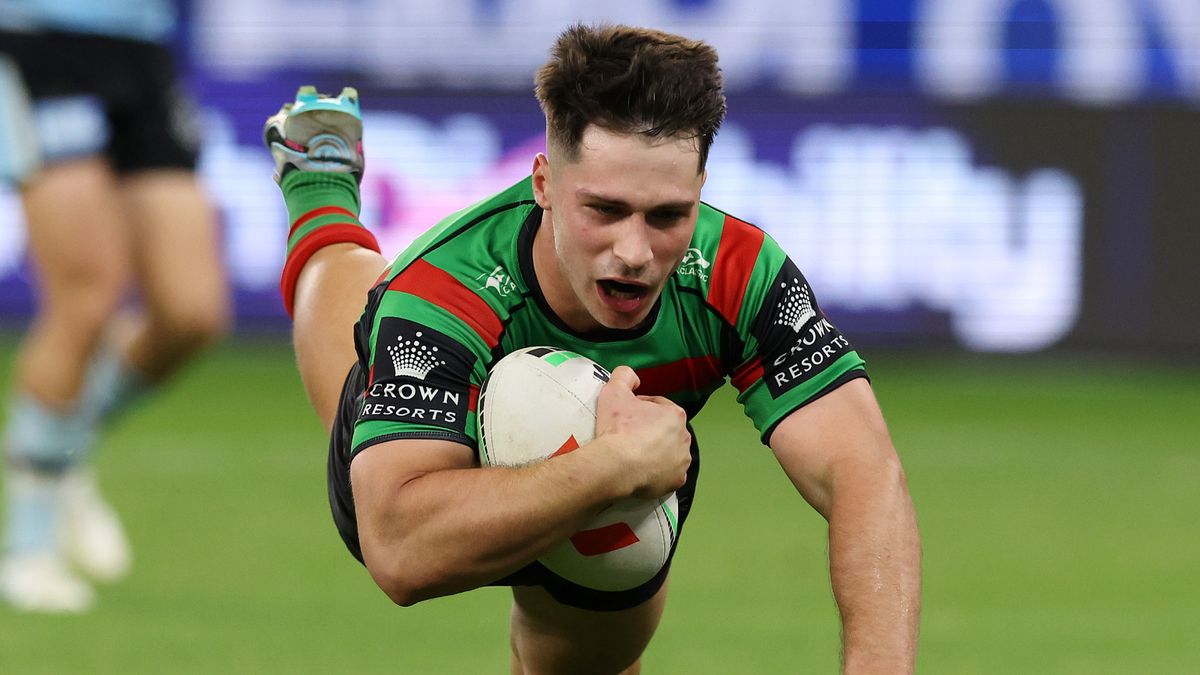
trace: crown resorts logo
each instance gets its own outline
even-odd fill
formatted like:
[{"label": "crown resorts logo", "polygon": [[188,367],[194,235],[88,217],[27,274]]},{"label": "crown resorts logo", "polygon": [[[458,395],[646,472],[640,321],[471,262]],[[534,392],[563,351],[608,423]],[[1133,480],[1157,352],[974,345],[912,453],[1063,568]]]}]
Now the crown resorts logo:
[{"label": "crown resorts logo", "polygon": [[708,282],[708,269],[712,264],[704,258],[699,248],[688,248],[676,272],[682,276],[692,276],[697,277],[703,282]]},{"label": "crown resorts logo", "polygon": [[795,332],[799,333],[804,325],[817,316],[813,308],[809,291],[805,285],[797,279],[792,279],[790,287],[788,282],[781,282],[781,287],[785,288],[785,296],[780,308],[775,324],[791,327]]},{"label": "crown resorts logo", "polygon": [[422,332],[416,331],[414,339],[406,340],[403,335],[397,336],[397,345],[389,345],[387,348],[397,376],[409,376],[423,381],[431,370],[439,366],[445,365],[446,361],[436,356],[439,347],[421,343]]}]

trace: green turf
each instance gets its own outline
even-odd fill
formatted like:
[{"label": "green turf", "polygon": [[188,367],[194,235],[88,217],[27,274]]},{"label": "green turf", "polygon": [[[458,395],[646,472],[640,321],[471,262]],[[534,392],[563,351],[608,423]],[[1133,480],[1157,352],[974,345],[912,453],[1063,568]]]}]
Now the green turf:
[{"label": "green turf", "polygon": [[[1184,673],[1200,668],[1200,424],[1200,370],[1040,358],[956,359],[869,354],[876,387],[906,465],[925,540],[925,586],[920,673]],[[507,592],[485,589],[404,609],[392,606],[342,547],[333,529],[324,496],[324,438],[308,409],[285,344],[243,342],[223,347],[130,417],[104,441],[99,460],[103,485],[124,516],[137,549],[132,578],[101,590],[98,609],[83,617],[23,616],[0,607],[0,673],[310,673],[314,672],[505,673]],[[826,575],[823,521],[796,495],[728,394],[720,394],[696,423],[705,454],[698,500],[681,544],[665,619],[645,658],[646,673],[835,673],[838,626]],[[0,381],[7,382],[10,340],[0,344]]]}]

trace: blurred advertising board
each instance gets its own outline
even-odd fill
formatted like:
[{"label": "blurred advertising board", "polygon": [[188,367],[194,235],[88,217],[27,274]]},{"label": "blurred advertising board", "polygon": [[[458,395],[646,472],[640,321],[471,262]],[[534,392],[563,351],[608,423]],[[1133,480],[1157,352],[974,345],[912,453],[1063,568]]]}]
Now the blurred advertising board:
[{"label": "blurred advertising board", "polygon": [[[330,91],[354,83],[364,95],[368,161],[363,216],[387,251],[397,251],[442,216],[519,179],[545,144],[530,78],[558,29],[574,20],[612,19],[659,26],[712,40],[720,48],[730,91],[730,115],[713,149],[704,199],[763,228],[788,248],[813,285],[824,308],[860,346],[931,346],[994,352],[1027,352],[1062,346],[1158,351],[1194,350],[1200,343],[1200,313],[1197,309],[1200,193],[1193,185],[1200,170],[1200,22],[1199,3],[1164,0],[1105,0],[1093,2],[843,1],[790,2],[701,0],[629,3],[581,14],[557,2],[485,0],[424,4],[355,0],[344,2],[195,0],[182,43],[204,111],[205,147],[200,170],[220,212],[241,327],[286,327],[277,289],[287,223],[259,137],[262,120],[306,82]],[[18,200],[0,189],[0,314],[9,323],[23,320],[32,306]],[[1088,32],[1097,21],[1110,28],[1105,37]]]}]

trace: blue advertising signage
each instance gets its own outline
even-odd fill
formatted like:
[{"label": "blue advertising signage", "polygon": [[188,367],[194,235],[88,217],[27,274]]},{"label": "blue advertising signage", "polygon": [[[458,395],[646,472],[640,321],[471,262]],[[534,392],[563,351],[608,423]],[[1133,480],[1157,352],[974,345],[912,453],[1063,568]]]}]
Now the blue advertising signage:
[{"label": "blue advertising signage", "polygon": [[[1164,175],[1200,174],[1186,143],[1162,140],[1200,121],[1200,4],[1185,0],[976,0],[844,1],[682,0],[618,3],[582,10],[547,0],[399,3],[382,0],[259,0],[193,0],[180,45],[204,111],[203,179],[219,210],[240,326],[286,326],[277,288],[287,221],[259,135],[262,122],[303,83],[331,91],[355,84],[363,95],[368,160],[363,216],[386,251],[396,252],[439,218],[522,177],[543,145],[541,114],[532,95],[532,75],[558,30],[573,21],[617,20],[660,27],[711,40],[720,50],[730,93],[729,118],[712,150],[705,200],[761,227],[783,244],[814,286],[823,306],[859,345],[951,345],[979,351],[1033,351],[1061,345],[1181,345],[1200,340],[1200,326],[1161,318],[1175,311],[1138,301],[1147,294],[1167,298],[1185,268],[1172,262],[1172,236],[1187,223],[1188,194]],[[0,315],[20,322],[32,303],[16,193],[0,190]],[[1111,325],[1110,302],[1119,302],[1138,330]]]}]

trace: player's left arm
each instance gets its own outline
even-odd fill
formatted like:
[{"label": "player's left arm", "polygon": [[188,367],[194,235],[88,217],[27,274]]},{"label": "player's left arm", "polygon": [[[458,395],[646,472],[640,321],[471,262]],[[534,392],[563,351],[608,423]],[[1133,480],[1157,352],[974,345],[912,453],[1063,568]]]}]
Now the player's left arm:
[{"label": "player's left arm", "polygon": [[843,672],[848,673],[910,673],[914,671],[920,609],[921,561],[920,541],[914,507],[907,488],[905,476],[868,379],[858,378],[849,381],[788,415],[773,431],[768,443],[799,493],[829,522],[829,550],[831,582],[843,625]]}]

